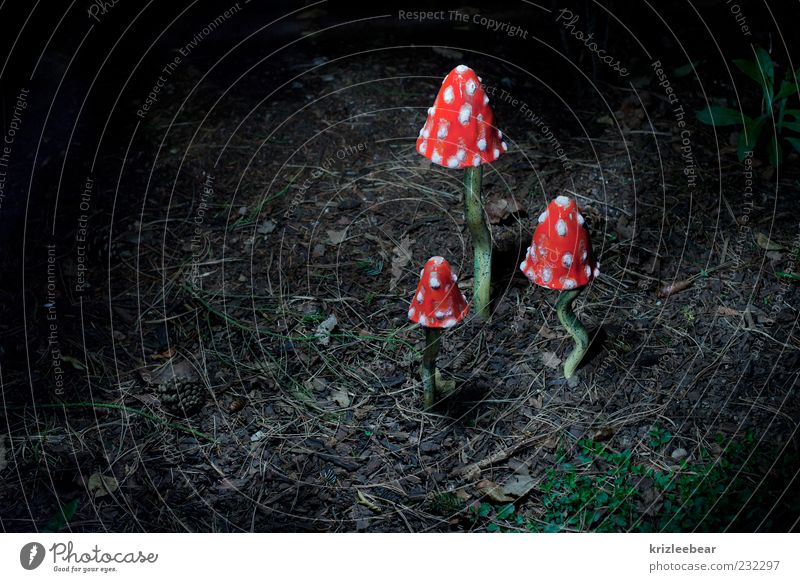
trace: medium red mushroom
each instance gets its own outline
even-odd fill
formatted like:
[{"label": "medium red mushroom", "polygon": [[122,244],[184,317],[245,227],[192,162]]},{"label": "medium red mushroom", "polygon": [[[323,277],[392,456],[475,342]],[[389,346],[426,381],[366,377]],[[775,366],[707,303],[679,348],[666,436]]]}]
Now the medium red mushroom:
[{"label": "medium red mushroom", "polygon": [[490,233],[484,218],[481,188],[482,174],[482,165],[496,161],[508,148],[494,122],[494,115],[480,79],[473,70],[464,65],[459,65],[446,76],[433,106],[428,109],[428,116],[416,142],[416,150],[434,163],[448,168],[465,170],[464,183],[465,219],[473,239],[474,249],[474,299],[477,313],[486,320],[489,316],[492,248]]},{"label": "medium red mushroom", "polygon": [[593,255],[588,230],[577,204],[567,196],[558,196],[539,217],[537,226],[525,259],[519,266],[522,271],[534,284],[561,291],[556,306],[558,318],[575,341],[575,347],[565,361],[564,372],[566,378],[571,378],[588,348],[589,340],[587,332],[572,309],[572,304],[583,289],[591,280],[599,275],[599,263]]},{"label": "medium red mushroom", "polygon": [[469,312],[469,307],[457,284],[457,277],[452,271],[448,262],[442,257],[436,256],[429,259],[420,273],[420,280],[408,311],[408,316],[411,321],[420,324],[425,330],[425,347],[420,368],[424,390],[424,403],[427,409],[432,407],[436,399],[435,363],[439,348],[439,341],[443,329],[451,328],[463,320]]}]

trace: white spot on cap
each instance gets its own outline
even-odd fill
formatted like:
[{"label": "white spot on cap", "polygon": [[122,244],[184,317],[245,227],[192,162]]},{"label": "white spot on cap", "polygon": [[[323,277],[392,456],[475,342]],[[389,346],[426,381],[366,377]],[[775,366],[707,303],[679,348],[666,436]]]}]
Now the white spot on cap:
[{"label": "white spot on cap", "polygon": [[429,129],[426,124],[421,133],[423,137],[427,138],[426,139],[430,137],[430,133]]},{"label": "white spot on cap", "polygon": [[462,148],[461,148],[457,151],[456,156],[459,162],[461,162],[465,159],[466,155],[466,150]]},{"label": "white spot on cap", "polygon": [[549,283],[551,281],[552,277],[552,271],[549,267],[545,267],[542,272],[542,279],[545,283]]},{"label": "white spot on cap", "polygon": [[444,119],[440,123],[437,133],[437,138],[442,139],[446,138],[448,134],[448,129],[447,124]]},{"label": "white spot on cap", "polygon": [[498,139],[502,139],[503,134],[501,130],[498,129],[497,131],[497,135]]},{"label": "white spot on cap", "polygon": [[566,196],[560,195],[555,200],[556,204],[565,208],[567,208],[568,207],[570,203],[570,199]]},{"label": "white spot on cap", "polygon": [[481,162],[481,159],[479,155],[478,154],[474,154],[472,162],[473,166],[479,166]]},{"label": "white spot on cap", "polygon": [[566,267],[570,267],[572,264],[573,259],[573,255],[571,253],[567,252],[562,256],[562,264]]},{"label": "white spot on cap", "polygon": [[430,287],[434,289],[438,289],[440,287],[440,283],[437,272],[432,272],[429,276],[429,283]]},{"label": "white spot on cap", "polygon": [[481,151],[485,151],[486,147],[486,139],[482,138],[478,140],[477,145],[479,150]]},{"label": "white spot on cap", "polygon": [[455,273],[451,273],[451,279],[453,283],[456,283],[458,280],[458,278],[456,274]]},{"label": "white spot on cap", "polygon": [[466,91],[468,95],[473,95],[477,89],[477,85],[474,80],[471,79],[467,81],[466,86]]},{"label": "white spot on cap", "polygon": [[452,308],[448,308],[446,312],[445,311],[445,315],[449,317],[453,315],[453,311]]},{"label": "white spot on cap", "polygon": [[424,273],[424,269],[425,268],[421,269],[420,273],[419,277],[420,275],[420,279],[423,275]]},{"label": "white spot on cap", "polygon": [[579,225],[584,225],[585,221],[583,217],[579,212],[577,215],[577,221]]},{"label": "white spot on cap", "polygon": [[425,315],[420,315],[419,318],[419,324],[423,326],[426,326],[427,324],[427,319]]},{"label": "white spot on cap", "polygon": [[430,259],[435,265],[439,266],[443,264],[444,260],[444,258],[440,256],[435,256]]},{"label": "white spot on cap", "polygon": [[445,318],[445,314],[444,312],[439,310],[435,312],[435,317],[440,320]]},{"label": "white spot on cap", "polygon": [[547,253],[546,248],[542,247],[543,248],[539,248],[538,251],[539,255],[543,256],[544,257]]},{"label": "white spot on cap", "polygon": [[419,148],[419,152],[424,154],[426,150],[427,146],[427,142],[423,140],[420,144]]},{"label": "white spot on cap", "polygon": [[486,95],[484,95],[484,105],[487,105],[489,102],[489,97]]},{"label": "white spot on cap", "polygon": [[435,108],[433,106],[429,108],[428,107],[427,113],[432,116],[433,115],[434,115]]},{"label": "white spot on cap", "polygon": [[504,152],[508,150],[508,146],[507,146],[506,142],[501,142],[501,145]]},{"label": "white spot on cap", "polygon": [[450,328],[454,326],[458,323],[456,319],[452,318],[449,318],[442,323],[442,327],[445,328]]},{"label": "white spot on cap", "polygon": [[585,262],[587,258],[588,254],[589,253],[585,250],[584,250],[581,257],[582,262]]},{"label": "white spot on cap", "polygon": [[476,115],[476,120],[480,123],[484,122],[483,121],[483,115],[480,113]]},{"label": "white spot on cap", "polygon": [[536,247],[535,243],[532,243],[531,247],[529,247],[529,251],[531,255],[535,256],[536,251]]},{"label": "white spot on cap", "polygon": [[435,150],[434,151],[431,158],[432,162],[439,164],[441,164],[442,158],[439,152]]},{"label": "white spot on cap", "polygon": [[457,72],[462,74],[468,71],[469,69],[470,68],[463,64],[458,66],[457,65],[456,70]]},{"label": "white spot on cap", "polygon": [[540,224],[545,222],[548,216],[548,213],[549,212],[545,211],[539,215],[538,220],[538,221]]},{"label": "white spot on cap", "polygon": [[409,308],[408,313],[408,317],[411,318],[414,316],[415,312],[415,308],[413,306]]},{"label": "white spot on cap", "polygon": [[459,120],[461,124],[466,125],[469,123],[472,111],[471,104],[466,103],[461,106],[459,113]]},{"label": "white spot on cap", "polygon": [[525,272],[525,268],[527,263],[528,262],[524,261],[520,263],[519,267],[521,271]]},{"label": "white spot on cap", "polygon": [[419,303],[421,304],[423,302],[424,298],[423,292],[420,290],[417,295],[416,298],[418,302]]},{"label": "white spot on cap", "polygon": [[454,100],[454,92],[452,87],[448,85],[445,89],[443,97],[444,97],[444,101],[449,104],[453,102]]},{"label": "white spot on cap", "polygon": [[594,276],[595,278],[599,276],[600,272],[598,267],[597,266],[594,270]]},{"label": "white spot on cap", "polygon": [[494,148],[493,151],[494,159],[498,159],[500,155],[500,152],[498,148]]},{"label": "white spot on cap", "polygon": [[571,289],[576,288],[577,284],[575,280],[571,278],[564,278],[563,281],[563,285],[565,289]]},{"label": "white spot on cap", "polygon": [[586,265],[584,269],[587,278],[590,278],[592,275],[592,270],[590,266],[588,265]]},{"label": "white spot on cap", "polygon": [[459,164],[459,161],[456,156],[450,156],[452,157],[448,158],[447,164],[449,168],[457,168]]},{"label": "white spot on cap", "polygon": [[562,219],[559,219],[556,224],[556,230],[559,236],[566,236],[567,232],[567,226],[566,222]]}]

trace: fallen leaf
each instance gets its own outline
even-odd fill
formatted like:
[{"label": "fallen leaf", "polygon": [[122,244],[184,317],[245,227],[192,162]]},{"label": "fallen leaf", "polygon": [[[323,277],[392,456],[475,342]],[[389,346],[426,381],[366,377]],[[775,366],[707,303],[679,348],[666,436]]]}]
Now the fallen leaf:
[{"label": "fallen leaf", "polygon": [[325,246],[322,244],[317,244],[313,247],[312,252],[312,256],[316,258],[318,258],[324,256],[325,252]]},{"label": "fallen leaf", "polygon": [[114,493],[119,487],[118,483],[115,477],[111,476],[105,476],[99,473],[94,473],[89,478],[87,482],[87,488],[89,492],[95,499]]},{"label": "fallen leaf", "polygon": [[330,334],[336,326],[338,322],[336,316],[332,314],[317,326],[315,333],[318,337],[317,342],[325,346],[329,345],[330,341]]},{"label": "fallen leaf", "polygon": [[338,245],[342,243],[346,238],[347,228],[339,231],[335,230],[327,230],[328,239],[330,244],[334,245]]},{"label": "fallen leaf", "polygon": [[771,240],[766,234],[759,232],[756,235],[756,242],[759,247],[765,250],[770,251],[778,251],[783,249],[784,247],[778,243]]},{"label": "fallen leaf", "polygon": [[504,493],[500,486],[492,481],[488,480],[481,480],[476,485],[479,491],[488,498],[497,503],[507,503],[513,501],[514,498]]},{"label": "fallen leaf", "polygon": [[742,314],[738,310],[730,308],[723,306],[718,306],[716,313],[723,316],[739,316]]},{"label": "fallen leaf", "polygon": [[438,367],[435,371],[435,382],[437,390],[441,396],[445,396],[451,393],[455,390],[456,383],[455,380],[445,380],[442,375]]},{"label": "fallen leaf", "polygon": [[263,440],[267,437],[267,433],[263,430],[259,430],[250,437],[250,442],[255,443],[259,442]]},{"label": "fallen leaf", "polygon": [[340,408],[344,408],[348,407],[351,403],[351,399],[349,395],[345,390],[341,389],[336,389],[332,394],[331,398]]},{"label": "fallen leaf", "polygon": [[559,337],[557,333],[550,329],[546,324],[542,324],[540,328],[537,333],[540,336],[546,339],[555,339]]},{"label": "fallen leaf", "polygon": [[524,210],[524,206],[518,201],[512,198],[501,198],[503,199],[493,200],[486,205],[486,213],[491,224],[499,224],[514,214],[521,214]]},{"label": "fallen leaf", "polygon": [[271,220],[267,219],[258,227],[257,232],[260,234],[266,235],[271,233],[275,231],[276,227],[275,223]]},{"label": "fallen leaf", "polygon": [[592,440],[596,442],[601,442],[606,441],[613,437],[615,433],[615,429],[608,427],[602,427],[594,432],[592,436]]},{"label": "fallen leaf", "polygon": [[658,292],[658,296],[662,298],[666,298],[674,294],[679,293],[685,290],[691,286],[692,282],[688,280],[684,280],[667,284],[660,288]]},{"label": "fallen leaf", "polygon": [[558,369],[562,361],[554,352],[546,351],[541,353],[541,356],[544,366],[554,369]]},{"label": "fallen leaf", "polygon": [[415,241],[405,234],[400,240],[399,244],[393,249],[393,254],[391,268],[390,291],[396,287],[404,273],[404,268],[408,265],[412,258],[411,247]]},{"label": "fallen leaf", "polygon": [[493,501],[497,503],[508,503],[521,498],[528,494],[535,486],[536,482],[534,478],[527,472],[514,473],[504,484],[499,485],[489,480],[482,480],[477,485],[479,490]]}]

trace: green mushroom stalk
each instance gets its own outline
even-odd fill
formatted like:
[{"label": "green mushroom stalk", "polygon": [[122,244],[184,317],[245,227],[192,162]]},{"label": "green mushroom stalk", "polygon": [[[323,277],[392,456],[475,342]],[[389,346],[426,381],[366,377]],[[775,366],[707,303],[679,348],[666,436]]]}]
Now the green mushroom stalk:
[{"label": "green mushroom stalk", "polygon": [[423,384],[423,403],[425,408],[429,409],[433,407],[437,398],[436,375],[436,362],[440,346],[440,342],[442,330],[435,328],[425,328],[425,345],[420,370],[421,379]]},{"label": "green mushroom stalk", "polygon": [[588,350],[589,344],[589,336],[586,329],[573,310],[572,305],[583,289],[582,287],[561,292],[556,303],[556,310],[557,316],[562,325],[572,337],[574,341],[574,348],[567,357],[564,364],[564,376],[568,379],[573,376],[583,358]]},{"label": "green mushroom stalk", "polygon": [[492,259],[492,244],[490,231],[485,219],[481,185],[482,185],[482,166],[466,168],[464,178],[464,196],[466,224],[472,237],[474,250],[474,262],[473,297],[476,312],[483,320],[488,320],[490,316],[490,302]]}]

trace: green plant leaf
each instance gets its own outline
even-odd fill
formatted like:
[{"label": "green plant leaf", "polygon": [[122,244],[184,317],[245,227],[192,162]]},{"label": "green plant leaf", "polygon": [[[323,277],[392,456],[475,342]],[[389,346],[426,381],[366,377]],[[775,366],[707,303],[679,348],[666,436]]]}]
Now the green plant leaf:
[{"label": "green plant leaf", "polygon": [[795,119],[796,120],[800,121],[800,110],[796,109],[786,109],[785,108],[784,113],[785,116],[789,116]]},{"label": "green plant leaf", "polygon": [[790,273],[781,271],[778,271],[774,273],[777,277],[792,280],[790,281],[800,282],[800,275],[794,273]]},{"label": "green plant leaf", "polygon": [[782,160],[782,151],[780,145],[776,136],[774,134],[769,143],[768,149],[769,151],[769,160],[770,164],[774,167],[778,167]]},{"label": "green plant leaf", "polygon": [[673,74],[676,78],[680,78],[688,75],[693,72],[695,68],[704,62],[703,60],[698,60],[688,64],[678,67],[673,70]]},{"label": "green plant leaf", "polygon": [[747,151],[754,151],[766,120],[766,116],[762,116],[756,119],[745,117],[745,121],[743,129],[739,134],[737,149],[739,161],[744,161]]},{"label": "green plant leaf", "polygon": [[59,533],[74,516],[77,511],[79,503],[79,498],[76,498],[61,507],[60,507],[58,512],[50,519],[45,527],[44,526],[43,532],[48,533]]},{"label": "green plant leaf", "polygon": [[774,64],[768,52],[761,47],[756,47],[756,55],[759,67],[759,71],[763,78],[761,82],[765,95],[767,106],[770,107],[773,101],[774,83]]},{"label": "green plant leaf", "polygon": [[506,519],[513,515],[515,511],[515,508],[513,504],[509,503],[498,508],[497,517],[499,519]]},{"label": "green plant leaf", "polygon": [[749,77],[758,83],[763,89],[763,78],[759,69],[757,62],[743,59],[734,59],[733,62],[737,67]]},{"label": "green plant leaf", "polygon": [[800,138],[786,137],[785,139],[789,142],[796,151],[800,152]]},{"label": "green plant leaf", "polygon": [[799,89],[797,83],[793,82],[786,81],[782,81],[780,90],[778,92],[775,96],[775,100],[780,100],[788,97],[798,93]]},{"label": "green plant leaf", "polygon": [[800,122],[784,122],[782,126],[796,132],[800,132]]},{"label": "green plant leaf", "polygon": [[696,113],[697,119],[703,123],[710,125],[717,126],[737,125],[743,123],[743,114],[739,111],[734,109],[716,106],[709,106],[705,109],[701,110]]}]

